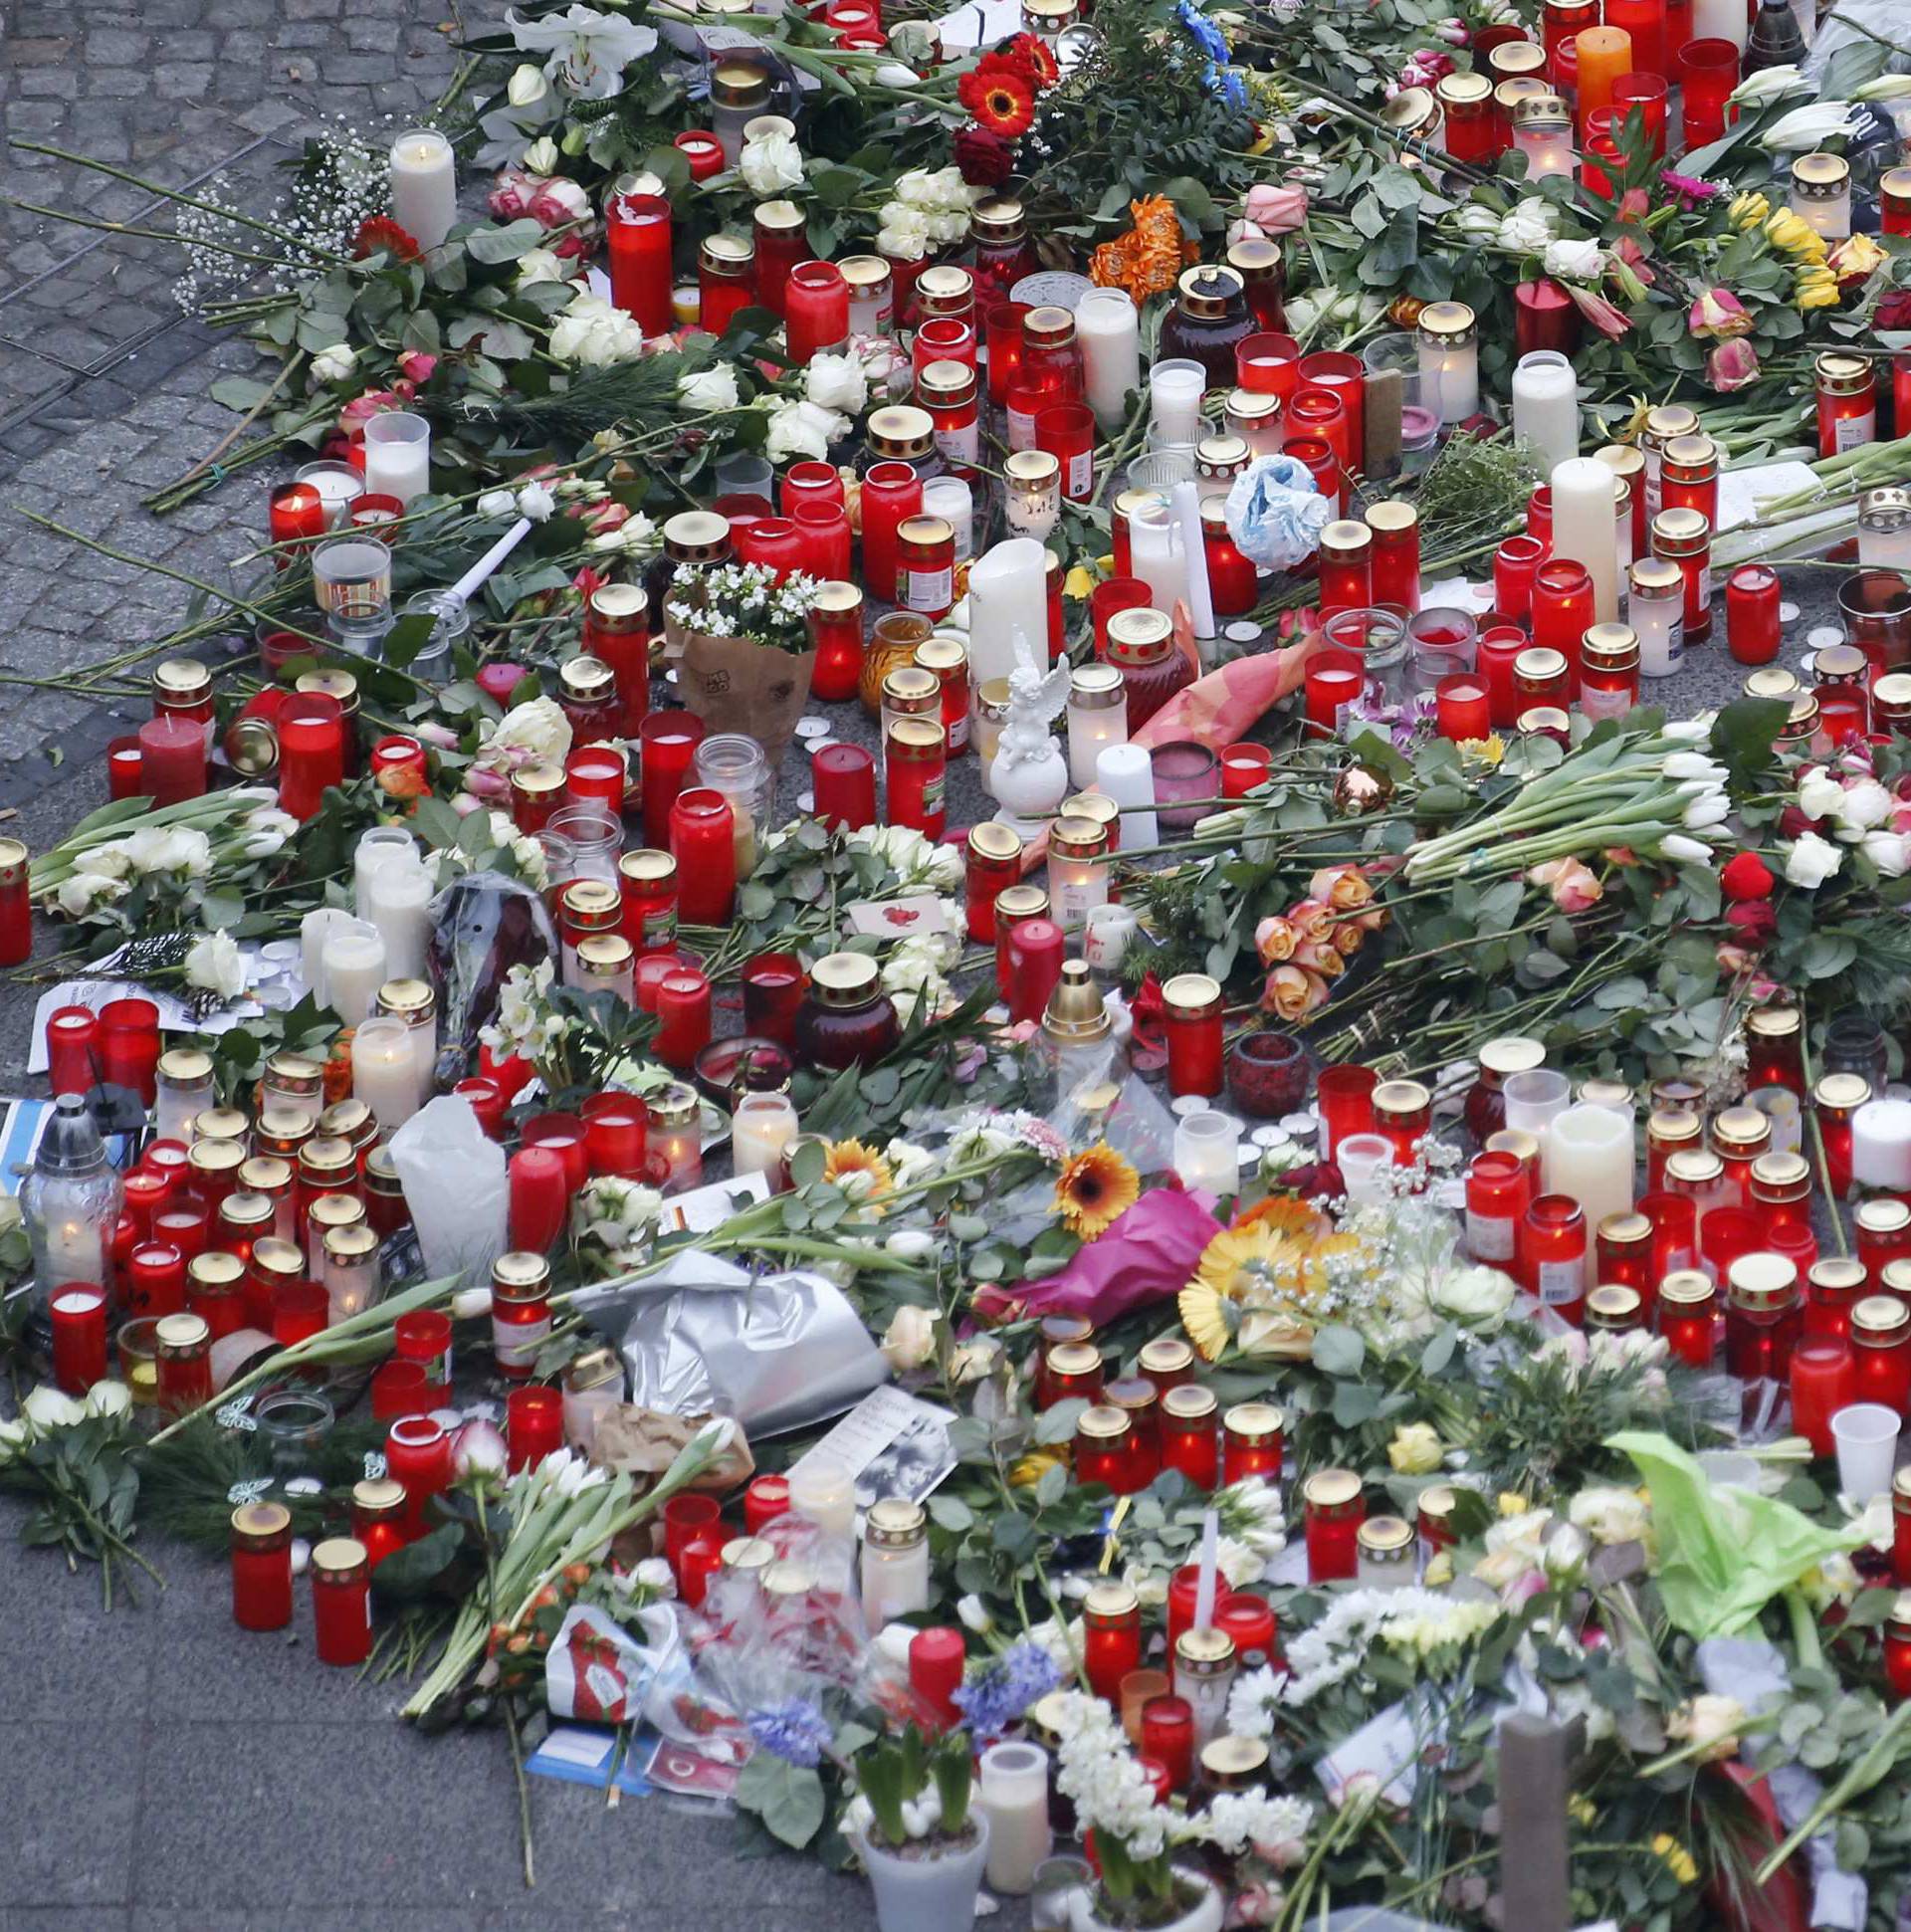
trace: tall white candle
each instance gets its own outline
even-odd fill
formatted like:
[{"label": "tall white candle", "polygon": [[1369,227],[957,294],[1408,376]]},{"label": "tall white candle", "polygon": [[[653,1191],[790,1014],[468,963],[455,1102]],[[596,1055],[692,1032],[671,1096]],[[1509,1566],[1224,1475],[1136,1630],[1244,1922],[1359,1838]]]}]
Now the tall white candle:
[{"label": "tall white candle", "polygon": [[320,907],[305,915],[301,923],[301,963],[302,976],[308,989],[320,1005],[327,1003],[328,994],[323,960],[324,947],[332,931],[352,926],[352,916],[340,908]]},{"label": "tall white candle", "polygon": [[1189,570],[1179,523],[1171,507],[1163,505],[1137,510],[1130,518],[1132,574],[1150,585],[1152,607],[1171,615],[1177,602],[1189,602]]},{"label": "tall white candle", "polygon": [[382,1133],[388,1136],[418,1111],[418,1091],[412,1045],[406,1023],[393,1015],[360,1021],[352,1039],[353,1096],[371,1108]]},{"label": "tall white candle", "polygon": [[1579,411],[1576,375],[1568,358],[1560,352],[1544,349],[1521,356],[1512,376],[1513,424],[1516,439],[1531,446],[1548,469],[1579,455]]},{"label": "tall white candle", "polygon": [[1030,537],[1011,537],[995,544],[972,564],[968,578],[970,678],[974,686],[1011,675],[1026,654],[1033,669],[1046,665],[1046,558],[1043,544]]},{"label": "tall white candle", "polygon": [[354,920],[347,926],[334,929],[325,939],[322,956],[322,969],[327,987],[327,1003],[346,1025],[355,1026],[366,1018],[379,987],[386,979],[384,943],[374,927]]},{"label": "tall white candle", "polygon": [[1147,749],[1130,743],[1106,748],[1098,753],[1096,764],[1096,788],[1122,808],[1121,846],[1126,851],[1137,851],[1160,843],[1152,759]]},{"label": "tall white candle", "polygon": [[1566,1194],[1578,1200],[1586,1216],[1588,1286],[1596,1283],[1596,1227],[1605,1216],[1630,1210],[1633,1201],[1634,1134],[1632,1121],[1600,1106],[1581,1103],[1566,1109],[1553,1120],[1545,1144],[1543,1167],[1547,1191]]},{"label": "tall white candle", "polygon": [[[1200,518],[1200,500],[1198,486],[1192,481],[1175,484],[1171,494],[1171,508],[1179,531],[1188,586],[1188,602],[1194,636],[1201,640],[1212,640],[1216,634],[1206,562],[1205,540]],[[1203,651],[1203,663],[1211,661],[1212,651]]]},{"label": "tall white candle", "polygon": [[1086,398],[1104,432],[1120,425],[1125,418],[1126,398],[1141,387],[1138,311],[1132,298],[1123,289],[1097,288],[1086,291],[1075,308],[1076,330],[1084,360]]},{"label": "tall white candle", "polygon": [[786,1095],[759,1093],[743,1096],[732,1118],[733,1169],[737,1176],[773,1172],[797,1132],[797,1113]]},{"label": "tall white candle", "polygon": [[407,506],[427,491],[430,444],[429,422],[423,416],[407,411],[387,411],[367,419],[364,430],[365,490],[392,496]]},{"label": "tall white candle", "polygon": [[1730,41],[1743,53],[1748,43],[1749,26],[1746,8],[1736,0],[1693,0],[1690,34],[1693,39],[1722,39]]},{"label": "tall white candle", "polygon": [[422,863],[400,861],[374,866],[367,881],[368,917],[384,942],[386,953],[386,977],[412,978],[424,975],[430,927],[427,909],[432,893],[431,881]]},{"label": "tall white candle", "polygon": [[436,248],[445,241],[457,215],[457,189],[455,156],[450,140],[436,130],[420,128],[402,132],[392,146],[390,157],[391,218],[425,249]]},{"label": "tall white candle", "polygon": [[989,1846],[985,1875],[989,1886],[1000,1892],[1019,1895],[1032,1890],[1036,1868],[1050,1855],[1053,1843],[1049,1805],[1047,1753],[1039,1746],[1018,1740],[994,1745],[982,1754],[977,1785],[977,1807],[989,1821]]},{"label": "tall white candle", "polygon": [[1150,371],[1151,427],[1159,444],[1192,444],[1200,433],[1200,410],[1205,387],[1205,368],[1192,360],[1170,359],[1154,362]]},{"label": "tall white candle", "polygon": [[1614,523],[1612,470],[1593,457],[1574,457],[1555,466],[1551,476],[1554,556],[1583,562],[1592,577],[1596,622],[1615,622],[1618,614],[1617,581],[1617,550]]}]

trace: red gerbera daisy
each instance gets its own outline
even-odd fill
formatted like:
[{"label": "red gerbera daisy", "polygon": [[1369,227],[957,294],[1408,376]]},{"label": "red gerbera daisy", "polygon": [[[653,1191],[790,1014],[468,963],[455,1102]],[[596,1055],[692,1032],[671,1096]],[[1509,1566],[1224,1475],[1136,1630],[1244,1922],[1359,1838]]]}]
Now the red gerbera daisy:
[{"label": "red gerbera daisy", "polygon": [[1060,69],[1052,48],[1037,35],[1022,33],[1013,37],[996,51],[996,56],[1019,69],[1038,92],[1044,91],[1060,79]]},{"label": "red gerbera daisy", "polygon": [[422,252],[416,239],[391,218],[383,216],[372,216],[361,223],[354,237],[353,246],[354,259],[364,259],[382,251],[401,263],[419,260]]},{"label": "red gerbera daisy", "polygon": [[1019,69],[991,55],[960,80],[958,87],[959,100],[981,126],[1006,139],[1015,139],[1028,130],[1034,116],[1034,86]]}]

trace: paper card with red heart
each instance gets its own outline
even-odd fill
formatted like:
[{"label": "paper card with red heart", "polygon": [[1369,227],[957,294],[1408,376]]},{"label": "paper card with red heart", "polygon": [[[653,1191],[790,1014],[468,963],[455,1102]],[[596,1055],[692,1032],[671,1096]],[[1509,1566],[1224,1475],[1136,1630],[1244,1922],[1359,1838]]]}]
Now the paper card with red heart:
[{"label": "paper card with red heart", "polygon": [[934,894],[915,894],[891,900],[876,902],[857,902],[845,908],[849,930],[859,937],[894,940],[944,933],[951,930],[943,902]]}]

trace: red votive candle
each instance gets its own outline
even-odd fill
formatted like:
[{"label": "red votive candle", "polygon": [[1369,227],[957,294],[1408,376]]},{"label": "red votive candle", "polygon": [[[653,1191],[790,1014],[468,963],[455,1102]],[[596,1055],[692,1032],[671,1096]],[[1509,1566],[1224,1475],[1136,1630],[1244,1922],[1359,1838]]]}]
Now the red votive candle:
[{"label": "red votive candle", "polygon": [[489,1076],[471,1076],[457,1083],[452,1091],[456,1095],[465,1098],[471,1106],[481,1128],[488,1139],[497,1140],[502,1138],[505,1108],[505,1098],[497,1082]]},{"label": "red votive candle", "polygon": [[1301,358],[1298,342],[1291,335],[1275,332],[1260,332],[1243,337],[1235,346],[1237,379],[1239,386],[1252,392],[1280,396],[1284,401],[1293,395],[1298,385]]},{"label": "red votive candle", "polygon": [[129,797],[144,796],[143,756],[138,736],[133,734],[113,738],[107,745],[107,770],[109,799],[115,801]]},{"label": "red votive candle", "polygon": [[1764,563],[1750,563],[1733,570],[1726,582],[1727,642],[1731,654],[1737,662],[1749,665],[1766,665],[1778,656],[1781,645],[1781,587],[1778,572]]},{"label": "red votive candle", "polygon": [[651,1049],[663,1063],[678,1072],[688,1071],[703,1048],[709,1044],[713,1033],[712,992],[710,979],[698,968],[681,966],[664,975],[658,984],[656,1009],[658,1025]]},{"label": "red votive candle", "polygon": [[523,1149],[509,1161],[509,1221],[511,1247],[540,1253],[551,1247],[565,1225],[570,1195],[562,1157],[554,1149],[533,1146]]},{"label": "red votive candle", "polygon": [[1142,1710],[1142,1747],[1146,1756],[1164,1767],[1172,1790],[1184,1789],[1192,1776],[1194,1727],[1192,1706],[1182,1697],[1169,1695],[1152,1698]]},{"label": "red votive candle", "polygon": [[1366,1514],[1361,1482],[1356,1471],[1331,1468],[1318,1471],[1303,1485],[1305,1532],[1309,1582],[1314,1584],[1355,1579],[1358,1573],[1358,1536]]},{"label": "red votive candle", "polygon": [[1848,1343],[1828,1336],[1802,1341],[1793,1351],[1791,1362],[1791,1393],[1794,1430],[1807,1439],[1815,1456],[1828,1457],[1836,1452],[1830,1422],[1837,1410],[1859,1399],[1853,1353]]},{"label": "red votive candle", "polygon": [[207,787],[207,737],[205,727],[197,721],[169,712],[144,722],[138,730],[141,774],[144,793],[162,807],[203,795]]},{"label": "red votive candle", "polygon": [[312,1281],[284,1282],[272,1290],[272,1332],[274,1341],[283,1349],[292,1347],[321,1332],[327,1326],[329,1315],[328,1297],[323,1287]]},{"label": "red votive candle", "polygon": [[1536,537],[1524,535],[1507,537],[1500,545],[1494,559],[1495,612],[1498,616],[1510,622],[1522,622],[1530,618],[1535,574],[1547,554],[1547,546]]},{"label": "red votive candle", "polygon": [[938,1728],[950,1728],[959,1722],[960,1713],[953,1694],[961,1684],[965,1662],[965,1642],[958,1628],[934,1627],[918,1631],[909,1644],[909,1671],[910,1686]]},{"label": "red votive candle", "polygon": [[1060,976],[1064,958],[1064,935],[1061,927],[1052,920],[1038,917],[1019,921],[1004,931],[998,927],[998,966],[1000,969],[1000,989],[1009,1009],[1011,1023],[1040,1020]]},{"label": "red votive candle", "polygon": [[387,1474],[404,1488],[407,1496],[406,1533],[409,1540],[422,1535],[427,1527],[426,1509],[430,1501],[450,1485],[454,1472],[452,1443],[444,1425],[428,1415],[407,1415],[393,1421],[386,1436]]},{"label": "red votive candle", "polygon": [[690,772],[698,747],[706,733],[703,721],[690,712],[678,710],[648,713],[639,730],[643,803],[644,843],[649,847],[668,850],[670,845],[671,809]]},{"label": "red votive candle", "polygon": [[680,919],[687,924],[722,927],[729,924],[734,910],[737,877],[735,812],[726,794],[712,787],[698,786],[680,791],[670,807],[669,846],[678,863],[678,907]]},{"label": "red votive candle", "polygon": [[872,464],[864,476],[860,503],[863,573],[869,595],[893,604],[898,598],[898,531],[902,523],[922,513],[923,497],[922,480],[911,464],[893,459]]},{"label": "red votive candle", "polygon": [[556,1154],[563,1164],[566,1189],[571,1196],[582,1188],[589,1175],[585,1124],[579,1116],[564,1112],[540,1113],[527,1120],[522,1131],[521,1140],[523,1148],[543,1147]]},{"label": "red votive candle", "polygon": [[230,1551],[233,1619],[241,1628],[261,1631],[281,1629],[291,1623],[293,1611],[292,1527],[291,1513],[284,1504],[260,1501],[237,1507],[230,1520]]},{"label": "red votive candle", "polygon": [[860,747],[840,742],[826,746],[812,756],[811,769],[814,811],[819,821],[848,830],[860,829],[876,823],[876,789],[875,766],[871,752]]},{"label": "red votive candle", "polygon": [[1376,1069],[1362,1065],[1340,1065],[1323,1068],[1317,1079],[1317,1102],[1321,1118],[1326,1158],[1332,1163],[1340,1142],[1351,1135],[1374,1132],[1375,1122],[1373,1095],[1380,1080]]},{"label": "red votive candle", "polygon": [[726,1539],[720,1528],[717,1533],[695,1536],[685,1547],[677,1575],[679,1594],[683,1602],[693,1610],[703,1607],[710,1584],[722,1571]]},{"label": "red votive candle", "polygon": [[95,1083],[94,1053],[100,1030],[98,1018],[90,1008],[77,1005],[57,1007],[49,1016],[46,1030],[50,1091],[55,1095],[66,1093],[86,1094]]},{"label": "red votive candle", "polygon": [[370,1559],[363,1545],[350,1538],[332,1538],[318,1544],[311,1555],[316,1654],[320,1662],[336,1666],[361,1664],[370,1654],[372,1640],[369,1602]]},{"label": "red votive candle", "polygon": [[1222,797],[1231,799],[1243,797],[1269,780],[1272,762],[1272,749],[1262,745],[1242,744],[1228,748],[1221,753],[1220,766]]},{"label": "red votive candle", "polygon": [[[304,821],[318,814],[326,787],[343,784],[345,768],[345,725],[338,699],[324,693],[294,693],[288,697],[279,715],[280,761],[279,804],[287,813]],[[150,749],[146,752],[150,777]]]},{"label": "red votive candle", "polygon": [[1298,364],[1299,385],[1326,388],[1338,396],[1344,406],[1347,442],[1353,467],[1363,467],[1365,443],[1364,388],[1366,369],[1359,356],[1347,351],[1317,350],[1302,356]]},{"label": "red votive candle", "polygon": [[102,1288],[70,1284],[59,1289],[49,1301],[54,1380],[69,1395],[81,1395],[106,1376],[106,1297]]},{"label": "red votive candle", "polygon": [[794,954],[773,952],[754,956],[741,970],[743,1001],[743,1031],[747,1035],[771,1039],[785,1046],[793,1046],[795,1014],[801,1003],[806,982],[800,959]]},{"label": "red votive candle", "polygon": [[590,1096],[581,1105],[590,1175],[642,1180],[646,1171],[648,1112],[640,1098],[615,1091]]},{"label": "red votive candle", "polygon": [[1273,1655],[1276,1632],[1276,1619],[1272,1607],[1265,1599],[1247,1592],[1228,1592],[1217,1606],[1214,1625],[1232,1638],[1243,1667],[1253,1667],[1255,1661],[1267,1661]]},{"label": "red votive candle", "polygon": [[573,749],[566,758],[566,789],[573,804],[599,801],[608,806],[613,815],[620,813],[627,780],[626,764],[622,753],[607,745],[592,743]]},{"label": "red votive candle", "polygon": [[695,1539],[710,1533],[720,1524],[721,1510],[717,1498],[703,1492],[684,1492],[671,1497],[663,1506],[664,1554],[673,1574],[681,1580],[683,1558],[686,1549]]},{"label": "red votive candle", "polygon": [[370,1393],[372,1416],[377,1420],[410,1415],[423,1415],[434,1405],[437,1392],[423,1365],[413,1361],[394,1359],[381,1365],[372,1377]]},{"label": "red votive candle", "polygon": [[850,293],[847,281],[833,262],[810,261],[798,263],[790,270],[784,290],[785,340],[789,359],[799,365],[807,363],[817,353],[839,351],[848,341]]},{"label": "red votive candle", "polygon": [[417,1364],[435,1385],[444,1387],[451,1379],[453,1330],[450,1316],[442,1310],[416,1310],[398,1318],[393,1326],[394,1351],[399,1360]]},{"label": "red votive candle", "polygon": [[1365,683],[1365,670],[1361,659],[1351,652],[1331,648],[1317,651],[1307,665],[1305,676],[1305,710],[1310,733],[1316,738],[1327,739],[1341,735],[1352,705],[1361,697]]},{"label": "red votive candle", "polygon": [[1441,737],[1457,742],[1486,739],[1490,730],[1490,703],[1487,682],[1471,673],[1454,673],[1440,678],[1435,686],[1436,728]]},{"label": "red votive candle", "polygon": [[790,1505],[787,1477],[779,1474],[763,1474],[753,1478],[744,1490],[743,1513],[745,1533],[752,1537],[759,1535],[767,1524],[788,1512]]},{"label": "red votive candle", "polygon": [[616,307],[633,316],[647,336],[669,334],[673,328],[672,221],[669,201],[658,195],[614,196],[608,211],[607,238],[612,301]]},{"label": "red votive candle", "polygon": [[185,1254],[169,1242],[151,1241],[135,1246],[129,1259],[126,1293],[127,1310],[134,1315],[158,1317],[185,1311]]},{"label": "red votive candle", "polygon": [[507,1398],[508,1469],[515,1471],[533,1466],[563,1445],[562,1393],[553,1387],[536,1385],[510,1390]]}]

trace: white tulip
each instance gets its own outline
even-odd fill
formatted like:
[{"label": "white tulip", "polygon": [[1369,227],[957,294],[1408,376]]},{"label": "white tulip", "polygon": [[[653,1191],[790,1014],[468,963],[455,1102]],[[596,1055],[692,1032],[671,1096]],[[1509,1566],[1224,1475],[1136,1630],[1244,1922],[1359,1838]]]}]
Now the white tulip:
[{"label": "white tulip", "polygon": [[526,62],[515,69],[508,82],[507,95],[511,106],[520,108],[534,107],[545,101],[550,92],[545,76],[539,68]]},{"label": "white tulip", "polygon": [[1688,838],[1680,834],[1670,834],[1660,841],[1660,850],[1664,856],[1677,862],[1710,867],[1716,861],[1713,849],[1699,840]]},{"label": "white tulip", "polygon": [[1702,830],[1723,822],[1731,812],[1730,799],[1721,791],[1708,790],[1691,798],[1683,811],[1682,822],[1689,830]]}]

